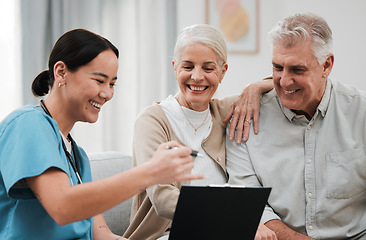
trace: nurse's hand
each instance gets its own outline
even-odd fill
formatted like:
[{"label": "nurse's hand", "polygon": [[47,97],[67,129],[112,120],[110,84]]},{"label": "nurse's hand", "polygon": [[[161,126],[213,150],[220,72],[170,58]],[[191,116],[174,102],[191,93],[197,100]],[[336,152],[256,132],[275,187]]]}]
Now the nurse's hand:
[{"label": "nurse's hand", "polygon": [[204,175],[200,174],[190,174],[191,169],[194,167],[193,160],[191,154],[193,149],[183,146],[179,145],[176,141],[171,141],[166,143],[161,144],[157,150],[154,154],[151,160],[145,164],[149,164],[150,174],[153,180],[153,184],[150,185],[186,181],[200,179],[204,178]]}]

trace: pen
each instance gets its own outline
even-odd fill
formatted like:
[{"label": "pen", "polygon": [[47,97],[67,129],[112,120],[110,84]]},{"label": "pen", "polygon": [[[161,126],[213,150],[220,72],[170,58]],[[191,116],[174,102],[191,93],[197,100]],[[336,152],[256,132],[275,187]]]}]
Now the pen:
[{"label": "pen", "polygon": [[[203,155],[199,153],[197,152],[199,151],[195,151],[193,149],[190,155],[194,157],[201,156],[202,158]],[[178,149],[178,147],[176,147],[166,146],[166,149]]]}]

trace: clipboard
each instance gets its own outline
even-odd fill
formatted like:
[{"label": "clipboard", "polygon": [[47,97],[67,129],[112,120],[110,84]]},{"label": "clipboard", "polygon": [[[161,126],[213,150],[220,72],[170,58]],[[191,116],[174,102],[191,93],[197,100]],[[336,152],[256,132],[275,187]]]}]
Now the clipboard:
[{"label": "clipboard", "polygon": [[221,186],[194,186],[186,185],[182,186],[178,200],[170,231],[169,240],[200,240],[245,239],[245,240],[254,239],[259,223],[261,217],[271,191],[270,187],[262,187],[254,188],[238,186],[231,186],[226,184]]}]

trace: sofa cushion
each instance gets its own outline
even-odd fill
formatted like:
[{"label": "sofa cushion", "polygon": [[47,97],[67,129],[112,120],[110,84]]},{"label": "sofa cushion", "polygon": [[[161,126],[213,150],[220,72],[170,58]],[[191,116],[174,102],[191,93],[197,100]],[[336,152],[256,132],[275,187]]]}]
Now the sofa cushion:
[{"label": "sofa cushion", "polygon": [[[90,161],[93,180],[97,180],[101,179],[123,172],[132,168],[132,157],[119,152],[98,152],[96,153],[89,153],[88,156]],[[105,219],[108,226],[112,232],[118,235],[122,235],[128,227],[130,220],[130,215],[132,202],[132,198],[103,213]]]}]

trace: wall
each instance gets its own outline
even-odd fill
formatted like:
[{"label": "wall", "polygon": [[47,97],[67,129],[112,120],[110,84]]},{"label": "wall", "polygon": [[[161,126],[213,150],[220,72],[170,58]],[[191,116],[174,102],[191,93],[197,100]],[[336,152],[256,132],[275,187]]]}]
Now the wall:
[{"label": "wall", "polygon": [[[333,30],[334,37],[335,63],[331,77],[340,81],[354,85],[366,91],[366,84],[360,76],[365,65],[366,48],[364,44],[366,40],[366,13],[366,0],[360,0],[264,0],[260,0],[259,12],[260,16],[259,25],[259,52],[254,55],[230,54],[228,59],[229,69],[223,82],[218,90],[217,97],[238,94],[248,83],[259,80],[271,74],[272,70],[271,61],[271,49],[266,37],[267,32],[281,19],[286,16],[298,12],[313,12],[322,16],[327,20]],[[19,22],[16,18],[20,13],[16,10],[18,1],[0,1],[0,20],[1,31],[0,40],[4,57],[0,65],[2,71],[0,103],[0,121],[11,111],[22,104],[21,89],[30,87],[20,85],[20,79],[19,65],[16,60],[20,57],[18,45],[20,28]],[[89,130],[94,137],[82,133],[74,136],[78,143],[88,151],[115,150],[130,154],[133,128],[133,124],[123,124],[119,123],[108,125],[112,132],[107,134],[101,126],[106,123],[101,119]],[[177,23],[178,29],[193,24],[205,22],[205,0],[177,0]],[[126,68],[129,72],[136,62],[130,59],[127,63],[122,62],[120,66],[121,81],[119,88],[129,87],[131,90],[131,85],[125,85],[137,80],[125,75]],[[110,144],[111,139],[108,134],[113,134],[123,132],[127,143],[116,140],[114,144]],[[135,41],[129,36],[127,44],[121,44],[120,49],[130,47],[130,41]],[[94,139],[108,139],[108,142],[101,144]],[[124,113],[122,107],[112,111]],[[129,109],[128,114],[138,114],[133,110]],[[122,12],[118,17],[126,16],[126,12]],[[170,63],[167,71],[173,71]],[[157,34],[158,40],[161,40],[161,34]],[[122,95],[121,99],[126,99],[127,95]],[[115,21],[111,26],[118,27]],[[145,86],[147,92],[152,89]],[[130,21],[122,23],[130,25]],[[144,70],[149,74],[149,68]],[[160,96],[153,98],[159,100]],[[122,100],[121,104],[126,104]]]},{"label": "wall", "polygon": [[[230,54],[228,58],[229,69],[223,82],[218,90],[217,96],[220,97],[240,93],[241,89],[252,81],[256,81],[272,73],[271,59],[271,49],[267,38],[267,34],[274,25],[281,19],[286,16],[299,12],[312,12],[325,18],[332,29],[333,33],[334,42],[335,64],[330,77],[344,83],[355,85],[360,88],[366,90],[366,82],[361,77],[363,67],[366,66],[366,48],[364,45],[366,42],[366,28],[364,24],[366,23],[366,1],[362,0],[352,0],[348,1],[340,0],[260,0],[259,12],[260,16],[259,25],[259,43],[260,45],[258,53],[254,55]],[[178,0],[178,30],[186,26],[198,23],[205,23],[205,0]]]}]

